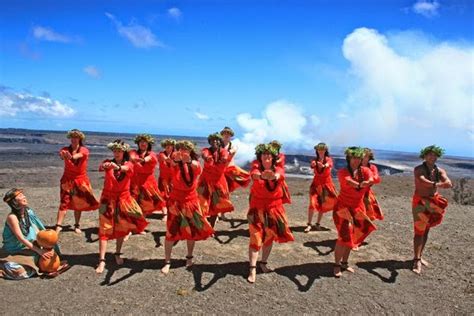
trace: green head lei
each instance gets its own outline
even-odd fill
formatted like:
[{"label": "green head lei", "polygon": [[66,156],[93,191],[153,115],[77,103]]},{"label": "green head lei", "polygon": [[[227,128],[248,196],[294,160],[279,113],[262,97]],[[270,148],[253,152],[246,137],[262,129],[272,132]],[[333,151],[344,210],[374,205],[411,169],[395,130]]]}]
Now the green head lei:
[{"label": "green head lei", "polygon": [[77,129],[73,129],[69,131],[68,132],[66,136],[68,139],[76,137],[82,139],[80,140],[85,140],[85,134],[79,130]]},{"label": "green head lei", "polygon": [[369,156],[369,161],[372,160],[376,159],[374,158],[374,154],[372,150],[369,148],[364,148],[364,156],[368,154]]},{"label": "green head lei", "polygon": [[276,140],[272,140],[274,141],[271,141],[268,145],[276,150],[277,154],[279,153],[282,146],[282,144]]},{"label": "green head lei", "polygon": [[220,133],[222,135],[226,133],[230,134],[231,138],[232,137],[234,136],[234,132],[231,128],[226,126],[226,127],[223,128]]},{"label": "green head lei", "polygon": [[169,139],[163,139],[160,143],[161,147],[164,148],[169,145],[174,146],[176,145],[176,140],[168,138]]},{"label": "green head lei", "polygon": [[222,136],[221,134],[216,132],[217,133],[210,134],[207,139],[208,139],[208,143],[211,144],[214,140],[218,140],[220,141],[222,140]]},{"label": "green head lei", "polygon": [[143,140],[147,142],[147,143],[152,145],[156,142],[155,141],[152,135],[148,134],[140,134],[136,136],[134,140],[135,144],[139,144],[139,142]]},{"label": "green head lei", "polygon": [[117,150],[121,150],[125,152],[128,152],[130,147],[130,145],[120,140],[115,140],[107,145],[107,148],[111,150],[112,151]]},{"label": "green head lei", "polygon": [[354,146],[350,147],[348,147],[345,151],[346,158],[352,158],[350,157],[359,158],[363,158],[364,154],[364,149],[360,147]]},{"label": "green head lei", "polygon": [[444,149],[440,147],[435,145],[431,145],[424,148],[420,151],[420,153],[419,157],[423,159],[429,152],[433,152],[438,158],[442,156],[445,152],[445,150]]},{"label": "green head lei", "polygon": [[181,140],[176,143],[176,149],[183,149],[188,150],[191,152],[195,152],[196,147],[194,143],[188,140]]},{"label": "green head lei", "polygon": [[321,142],[316,145],[314,147],[315,150],[328,150],[328,147],[326,143]]},{"label": "green head lei", "polygon": [[269,144],[260,144],[255,147],[255,154],[258,156],[263,154],[266,152],[270,153],[271,155],[276,156],[278,155],[278,153],[277,149],[273,146]]}]

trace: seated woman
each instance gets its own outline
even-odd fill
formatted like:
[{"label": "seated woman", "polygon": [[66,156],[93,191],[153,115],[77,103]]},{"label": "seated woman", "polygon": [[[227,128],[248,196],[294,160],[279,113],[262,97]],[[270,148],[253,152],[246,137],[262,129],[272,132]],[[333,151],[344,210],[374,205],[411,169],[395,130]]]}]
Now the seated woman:
[{"label": "seated woman", "polygon": [[9,279],[23,279],[28,278],[36,274],[42,274],[48,277],[55,277],[69,268],[69,266],[65,261],[61,262],[57,271],[46,273],[41,273],[38,263],[40,257],[47,260],[54,256],[54,252],[59,253],[59,249],[57,246],[51,250],[45,250],[39,247],[35,242],[38,232],[45,229],[44,225],[36,215],[33,210],[28,207],[28,202],[22,190],[14,188],[6,193],[3,199],[11,208],[11,212],[8,214],[3,232],[3,246],[0,250],[0,274]]}]

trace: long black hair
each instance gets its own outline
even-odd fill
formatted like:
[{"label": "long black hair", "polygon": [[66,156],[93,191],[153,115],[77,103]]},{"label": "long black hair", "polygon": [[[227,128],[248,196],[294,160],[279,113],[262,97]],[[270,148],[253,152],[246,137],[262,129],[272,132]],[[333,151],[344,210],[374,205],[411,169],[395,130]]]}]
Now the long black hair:
[{"label": "long black hair", "polygon": [[[354,171],[351,166],[350,163],[350,161],[351,157],[347,156],[346,159],[347,164],[347,168],[349,172],[352,179],[360,183],[363,182],[362,165],[362,161],[357,168],[357,178],[354,177]],[[361,190],[359,189],[358,189],[356,190]]]},{"label": "long black hair", "polygon": [[22,219],[21,212],[21,208],[18,204],[18,203],[14,198],[7,202],[11,209],[11,212],[17,217],[21,231],[24,236],[27,236],[29,232],[31,225],[31,223],[30,218],[28,213],[29,207],[25,207],[24,213]]}]

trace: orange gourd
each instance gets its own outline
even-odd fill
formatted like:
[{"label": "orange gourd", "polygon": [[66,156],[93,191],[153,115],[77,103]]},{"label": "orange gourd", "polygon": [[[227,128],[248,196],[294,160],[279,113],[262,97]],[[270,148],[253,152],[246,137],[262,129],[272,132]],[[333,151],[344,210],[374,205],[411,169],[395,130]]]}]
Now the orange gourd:
[{"label": "orange gourd", "polygon": [[48,273],[57,271],[60,265],[60,259],[56,252],[50,259],[44,259],[40,257],[39,261],[38,262],[38,268],[39,266],[41,272],[46,272]]},{"label": "orange gourd", "polygon": [[36,239],[38,245],[46,249],[51,249],[57,244],[58,240],[58,235],[55,230],[54,230],[49,229],[38,232]]}]

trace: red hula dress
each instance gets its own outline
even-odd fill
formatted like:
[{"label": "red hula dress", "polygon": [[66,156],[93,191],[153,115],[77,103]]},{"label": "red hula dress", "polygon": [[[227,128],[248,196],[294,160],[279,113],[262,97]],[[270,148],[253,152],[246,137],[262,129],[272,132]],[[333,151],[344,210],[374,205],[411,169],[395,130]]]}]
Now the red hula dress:
[{"label": "red hula dress", "polygon": [[[165,200],[158,188],[158,183],[155,177],[155,171],[158,161],[156,154],[153,152],[149,152],[146,156],[151,157],[150,161],[142,163],[134,163],[134,171],[131,183],[131,193],[133,197],[139,204],[145,216],[150,214],[155,211],[162,210],[166,204]],[[137,151],[133,150],[129,152],[131,157],[141,158]]]},{"label": "red hula dress", "polygon": [[[204,167],[199,182],[197,190],[202,211],[207,216],[215,216],[219,214],[233,211],[234,207],[230,199],[230,194],[225,176],[225,171],[227,167],[229,156],[228,151],[220,147],[216,152],[212,153],[210,149],[206,148],[202,150],[202,155],[204,159]],[[211,161],[206,160],[207,157],[212,157]]]},{"label": "red hula dress", "polygon": [[[64,172],[60,182],[60,202],[59,211],[75,210],[76,211],[89,211],[99,209],[99,203],[95,197],[87,173],[87,166],[89,155],[89,151],[86,147],[81,146],[78,152],[83,154],[82,158],[75,160],[64,160]],[[72,154],[71,147],[63,147],[60,152],[67,151]]]},{"label": "red hula dress", "polygon": [[[372,221],[375,220],[383,220],[384,218],[383,214],[380,207],[375,195],[371,187],[369,187],[364,196],[364,204],[366,213]],[[373,164],[369,164],[369,167],[372,173],[373,180],[375,185],[381,183],[381,179],[379,175],[377,167]]]},{"label": "red hula dress", "polygon": [[[99,239],[106,240],[115,239],[127,236],[130,232],[135,233],[139,233],[143,231],[148,224],[139,205],[130,193],[131,179],[133,175],[133,164],[128,161],[123,164],[129,168],[126,172],[122,171],[118,172],[112,169],[105,170],[104,186],[100,200],[99,219]],[[109,162],[112,160],[106,160],[103,162]]]},{"label": "red hula dress", "polygon": [[[337,173],[340,185],[340,190],[333,214],[333,219],[338,232],[338,238],[337,243],[346,247],[353,248],[361,244],[364,240],[376,227],[365,213],[364,208],[363,198],[367,188],[363,188],[359,190],[350,186],[346,181],[346,180],[351,178],[351,175],[347,168],[339,170]],[[355,179],[359,182],[368,180],[371,176],[371,172],[369,168],[361,167],[362,175],[362,179]]]},{"label": "red hula dress", "polygon": [[158,181],[158,187],[164,199],[167,201],[172,188],[173,168],[170,162],[167,162],[165,159],[169,157],[166,152],[167,151],[163,151],[159,153],[159,169],[160,169]]},{"label": "red hula dress", "polygon": [[179,162],[173,167],[172,184],[172,189],[167,203],[168,211],[167,223],[166,240],[174,241],[181,240],[203,240],[215,233],[206,218],[206,216],[201,209],[197,192],[198,177],[202,170],[200,164],[193,170],[191,164]]},{"label": "red hula dress", "polygon": [[[249,246],[257,251],[263,246],[268,246],[275,241],[281,243],[293,241],[294,237],[290,229],[283,204],[285,176],[284,175],[284,168],[276,167],[275,172],[280,174],[280,179],[271,181],[259,179],[253,181],[250,191],[250,201],[249,210],[247,215],[249,226],[250,242]],[[258,161],[253,161],[252,166],[251,175],[258,173],[263,169]]]},{"label": "red hula dress", "polygon": [[312,161],[311,166],[314,170],[314,177],[310,187],[309,196],[309,210],[322,213],[327,212],[333,210],[337,201],[337,194],[336,189],[332,180],[331,174],[331,170],[333,167],[333,160],[329,157],[325,157],[322,164],[328,164],[328,167],[323,168],[319,169],[316,163],[316,159]]}]

